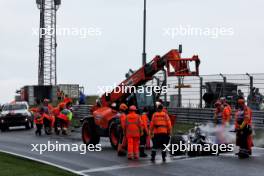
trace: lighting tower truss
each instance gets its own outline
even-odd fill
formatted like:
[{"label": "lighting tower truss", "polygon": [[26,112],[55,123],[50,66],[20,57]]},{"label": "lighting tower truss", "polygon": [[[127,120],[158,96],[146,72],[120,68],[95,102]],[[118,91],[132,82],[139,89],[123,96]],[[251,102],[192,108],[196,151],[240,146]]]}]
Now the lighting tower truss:
[{"label": "lighting tower truss", "polygon": [[56,14],[59,7],[61,3],[61,0],[36,0],[37,5],[39,10],[40,10],[40,17],[39,38],[39,56],[38,77],[38,84],[41,85],[56,85],[57,83],[57,69],[56,50],[57,46],[56,37]]}]

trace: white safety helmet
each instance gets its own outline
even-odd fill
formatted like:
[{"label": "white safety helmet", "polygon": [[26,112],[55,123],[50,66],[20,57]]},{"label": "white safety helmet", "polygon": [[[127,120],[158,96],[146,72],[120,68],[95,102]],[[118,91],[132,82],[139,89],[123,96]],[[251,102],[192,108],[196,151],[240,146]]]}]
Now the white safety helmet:
[{"label": "white safety helmet", "polygon": [[162,104],[161,103],[161,102],[157,101],[156,103],[156,107],[157,107]]},{"label": "white safety helmet", "polygon": [[112,103],[111,106],[112,108],[116,108],[117,106],[117,104],[116,103]]}]

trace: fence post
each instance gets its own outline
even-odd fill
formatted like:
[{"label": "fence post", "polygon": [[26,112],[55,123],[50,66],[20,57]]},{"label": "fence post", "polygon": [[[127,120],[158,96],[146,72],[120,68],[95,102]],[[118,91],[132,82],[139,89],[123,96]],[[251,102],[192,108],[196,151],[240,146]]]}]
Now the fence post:
[{"label": "fence post", "polygon": [[223,79],[223,97],[226,97],[226,84],[227,80],[225,75],[224,77],[224,75],[220,73],[220,75]]},{"label": "fence post", "polygon": [[253,82],[253,76],[250,76],[250,93],[252,96],[253,90],[253,85],[254,87]]},{"label": "fence post", "polygon": [[254,81],[253,80],[253,76],[248,73],[245,74],[249,77],[250,81],[250,95],[252,95],[253,91]]},{"label": "fence post", "polygon": [[182,85],[181,81],[181,77],[178,77],[178,107],[181,107],[181,103],[182,99],[181,96],[181,85]]},{"label": "fence post", "polygon": [[223,79],[224,79],[223,92],[223,97],[226,97],[226,84],[227,80],[225,76]]},{"label": "fence post", "polygon": [[203,106],[203,77],[200,77],[200,100],[199,107],[202,108]]},{"label": "fence post", "polygon": [[[164,82],[162,86],[165,86],[163,85],[168,86],[167,81],[167,75],[165,70],[163,71],[164,73],[163,72],[164,76]],[[167,90],[164,95],[165,97],[164,96],[165,106],[168,107],[167,94]]]}]

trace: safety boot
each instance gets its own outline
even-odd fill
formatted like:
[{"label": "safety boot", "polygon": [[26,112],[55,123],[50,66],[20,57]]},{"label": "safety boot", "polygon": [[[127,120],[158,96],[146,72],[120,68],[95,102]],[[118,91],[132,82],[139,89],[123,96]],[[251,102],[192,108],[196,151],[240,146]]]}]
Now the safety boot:
[{"label": "safety boot", "polygon": [[117,148],[118,153],[117,151],[118,156],[126,156],[126,151],[124,150],[122,145],[120,144],[118,144],[118,150]]},{"label": "safety boot", "polygon": [[148,156],[145,152],[145,147],[140,147],[140,157],[144,157],[143,158]]},{"label": "safety boot", "polygon": [[156,151],[152,151],[151,156],[151,161],[154,162],[155,162]]},{"label": "safety boot", "polygon": [[118,156],[122,157],[126,156],[126,152],[122,151],[118,151]]},{"label": "safety boot", "polygon": [[163,152],[162,150],[162,158],[163,162],[166,162],[166,152]]},{"label": "safety boot", "polygon": [[127,158],[128,156],[128,160],[133,160],[133,154],[129,153],[128,154]]}]

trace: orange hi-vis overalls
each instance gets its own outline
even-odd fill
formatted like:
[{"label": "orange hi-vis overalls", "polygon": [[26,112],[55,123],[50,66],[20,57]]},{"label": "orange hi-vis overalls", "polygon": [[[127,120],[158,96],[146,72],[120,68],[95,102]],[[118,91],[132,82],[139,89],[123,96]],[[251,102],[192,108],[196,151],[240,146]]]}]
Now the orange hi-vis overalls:
[{"label": "orange hi-vis overalls", "polygon": [[69,123],[69,120],[67,116],[61,113],[61,111],[59,107],[57,107],[53,109],[53,115],[55,116],[55,120],[57,118],[62,120],[66,123]]},{"label": "orange hi-vis overalls", "polygon": [[[146,113],[143,113],[141,116],[141,123],[142,121],[141,127],[143,131],[143,135],[140,138],[140,150],[141,154],[140,154],[141,156],[143,152],[144,154],[144,150],[146,146],[146,144],[150,145],[149,142],[150,142],[149,133],[148,124],[149,126],[149,121],[148,117]],[[148,147],[150,147],[149,145]]]},{"label": "orange hi-vis overalls", "polygon": [[35,134],[40,136],[41,134],[41,130],[43,126],[43,121],[44,117],[38,112],[37,112],[35,113],[34,114],[34,122],[36,125],[36,130]]},{"label": "orange hi-vis overalls", "polygon": [[42,125],[43,123],[43,119],[45,118],[38,113],[35,113],[34,116],[34,122],[35,124],[39,124]]},{"label": "orange hi-vis overalls", "polygon": [[172,131],[172,128],[171,121],[167,113],[166,113],[162,111],[161,112],[157,112],[153,114],[152,119],[150,125],[150,134],[152,137],[153,144],[151,156],[152,157],[151,160],[154,161],[155,159],[156,153],[160,148],[162,151],[162,157],[164,161],[166,157],[165,145],[166,145],[169,143],[170,135]]},{"label": "orange hi-vis overalls", "polygon": [[74,102],[73,101],[71,98],[67,97],[65,98],[64,98],[63,102],[66,104]]},{"label": "orange hi-vis overalls", "polygon": [[61,108],[58,107],[54,108],[52,112],[55,117],[59,115],[60,113],[60,109]]},{"label": "orange hi-vis overalls", "polygon": [[223,110],[220,108],[216,108],[214,112],[214,121],[215,125],[222,124],[220,123],[223,118]]},{"label": "orange hi-vis overalls", "polygon": [[166,112],[164,113],[168,114],[168,112],[167,108],[164,107],[162,110],[162,112]]},{"label": "orange hi-vis overalls", "polygon": [[44,118],[48,120],[50,123],[51,128],[55,127],[54,126],[55,121],[55,117],[53,115],[49,115],[45,113],[42,115],[44,121]]},{"label": "orange hi-vis overalls", "polygon": [[48,104],[48,108],[51,113],[53,110],[53,106],[50,104]]},{"label": "orange hi-vis overalls", "polygon": [[124,113],[120,113],[120,121],[121,129],[119,139],[120,141],[119,142],[117,151],[120,152],[124,153],[126,152],[127,140],[124,134],[125,134],[125,130],[126,118],[126,114]]},{"label": "orange hi-vis overalls", "polygon": [[120,116],[120,120],[121,126],[124,131],[125,128],[126,118],[126,114],[125,113],[121,113]]},{"label": "orange hi-vis overalls", "polygon": [[130,112],[127,116],[126,118],[125,129],[125,134],[127,139],[128,147],[128,158],[131,159],[132,159],[134,155],[135,160],[139,158],[139,151],[140,137],[142,133],[141,120],[140,116],[134,112]]},{"label": "orange hi-vis overalls", "polygon": [[252,125],[252,111],[249,107],[245,106],[243,111],[242,112],[243,112],[243,116],[244,118],[242,124],[240,124],[238,123],[239,115],[239,114],[241,111],[238,110],[235,115],[235,127],[237,128],[242,127],[242,128],[247,125]]},{"label": "orange hi-vis overalls", "polygon": [[50,121],[50,125],[52,129],[53,126],[54,128],[55,118],[53,114],[54,109],[52,105],[48,104],[49,105],[44,106],[46,105],[42,106],[45,108],[45,114],[44,112],[43,117]]},{"label": "orange hi-vis overalls", "polygon": [[[243,129],[247,127],[252,127],[252,111],[249,107],[245,106],[244,105],[244,110],[238,110],[235,115],[235,128],[238,129]],[[251,152],[253,145],[253,139],[252,134],[251,134],[247,136],[247,139],[245,139],[247,144],[247,149]],[[241,143],[242,142],[237,141],[237,145],[241,147]],[[241,141],[241,139],[239,140]]]},{"label": "orange hi-vis overalls", "polygon": [[152,136],[156,134],[170,134],[172,129],[172,127],[170,119],[168,115],[164,112],[156,112],[155,114],[154,112],[150,125],[150,132]]},{"label": "orange hi-vis overalls", "polygon": [[148,134],[149,130],[148,128],[149,120],[147,114],[143,114],[141,115],[141,119],[142,125],[141,123],[142,127],[142,130]]},{"label": "orange hi-vis overalls", "polygon": [[232,112],[232,110],[230,106],[228,105],[224,107],[222,114],[222,125],[225,126],[229,123],[230,123]]}]

